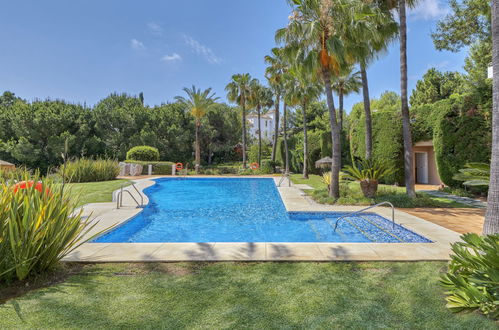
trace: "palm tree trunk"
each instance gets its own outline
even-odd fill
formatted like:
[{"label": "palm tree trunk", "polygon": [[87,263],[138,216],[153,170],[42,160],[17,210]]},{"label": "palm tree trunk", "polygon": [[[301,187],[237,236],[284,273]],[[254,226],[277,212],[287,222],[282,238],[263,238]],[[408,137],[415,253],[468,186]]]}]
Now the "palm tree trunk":
[{"label": "palm tree trunk", "polygon": [[308,149],[307,128],[306,107],[306,103],[304,100],[302,103],[303,129],[303,133],[304,135],[303,142],[303,177],[304,179],[308,179]]},{"label": "palm tree trunk", "polygon": [[278,92],[276,95],[275,113],[274,120],[274,131],[273,142],[271,158],[272,162],[275,162],[276,158],[276,153],[278,140],[279,126],[279,113],[280,95]]},{"label": "palm tree trunk", "polygon": [[401,83],[401,110],[403,131],[404,147],[404,158],[405,180],[406,192],[409,197],[414,198],[416,197],[414,184],[413,161],[413,153],[409,111],[407,93],[407,42],[406,9],[405,0],[399,0],[400,33],[400,61]]},{"label": "palm tree trunk", "polygon": [[332,93],[330,73],[326,69],[322,69],[322,75],[325,87],[326,98],[327,102],[330,120],[330,124],[332,140],[332,157],[331,182],[330,188],[329,195],[335,198],[339,198],[339,173],[341,165],[341,137],[339,127],[336,116],[336,112]]},{"label": "palm tree trunk", "polygon": [[284,102],[283,107],[283,135],[285,154],[285,173],[289,173],[289,153],[287,137],[287,106],[286,102]]},{"label": "palm tree trunk", "polygon": [[367,74],[365,66],[361,61],[360,66],[363,90],[363,99],[365,118],[365,141],[366,153],[365,155],[366,159],[370,159],[372,156],[373,143],[372,138],[372,121],[370,103],[370,99],[368,85]]},{"label": "palm tree trunk", "polygon": [[198,174],[200,162],[200,151],[199,136],[199,132],[200,122],[197,118],[196,120],[195,127],[195,159],[196,167],[195,165],[196,174]]},{"label": "palm tree trunk", "polygon": [[492,147],[491,164],[489,190],[487,201],[487,208],[483,230],[483,234],[487,235],[499,233],[499,2],[495,0],[492,3],[492,26],[493,54],[493,102],[492,125]]},{"label": "palm tree trunk", "polygon": [[258,165],[261,166],[261,155],[262,151],[261,134],[261,121],[260,123],[261,115],[261,108],[259,104],[257,107],[257,111],[258,129]]},{"label": "palm tree trunk", "polygon": [[246,155],[246,113],[244,96],[243,95],[242,106],[242,152],[243,164],[243,168],[246,168],[246,162],[247,164]]},{"label": "palm tree trunk", "polygon": [[344,104],[343,106],[344,100],[344,93],[342,88],[340,88],[338,93],[339,97],[339,121],[340,131],[343,131],[343,126],[344,108],[343,110]]}]

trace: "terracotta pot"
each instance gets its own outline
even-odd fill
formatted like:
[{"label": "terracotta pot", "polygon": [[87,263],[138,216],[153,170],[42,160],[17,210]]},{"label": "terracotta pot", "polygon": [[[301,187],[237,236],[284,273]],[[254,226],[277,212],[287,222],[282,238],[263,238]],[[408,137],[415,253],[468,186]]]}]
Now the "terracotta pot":
[{"label": "terracotta pot", "polygon": [[362,180],[364,181],[360,181],[361,190],[362,190],[364,196],[368,198],[374,198],[377,192],[378,186],[378,181],[376,180]]}]

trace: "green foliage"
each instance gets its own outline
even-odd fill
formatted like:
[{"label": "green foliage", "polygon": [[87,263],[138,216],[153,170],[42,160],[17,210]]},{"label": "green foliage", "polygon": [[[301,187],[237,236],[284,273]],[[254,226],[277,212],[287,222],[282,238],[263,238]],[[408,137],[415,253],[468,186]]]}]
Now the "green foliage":
[{"label": "green foliage", "polygon": [[450,99],[437,102],[435,105],[440,117],[434,124],[433,140],[438,171],[441,179],[447,186],[459,186],[460,182],[453,179],[454,175],[469,162],[480,162],[484,163],[489,162],[491,149],[491,144],[490,123],[485,117],[483,112],[479,110],[472,95],[455,96]]},{"label": "green foliage", "polygon": [[95,160],[87,158],[81,158],[69,162],[59,168],[58,173],[63,176],[66,182],[95,182],[113,180],[119,175],[119,165],[115,160],[103,159]]},{"label": "green foliage", "polygon": [[487,163],[469,163],[465,164],[465,168],[459,170],[459,172],[453,176],[453,179],[459,181],[464,181],[462,185],[469,186],[489,186],[490,180],[490,165]]},{"label": "green foliage", "polygon": [[153,147],[147,146],[135,146],[128,151],[126,155],[126,159],[128,160],[149,161],[159,161],[160,154],[159,153],[158,149]]},{"label": "green foliage", "polygon": [[457,72],[448,72],[442,73],[434,68],[430,68],[423,76],[422,79],[418,80],[416,87],[412,92],[410,99],[411,106],[416,106],[426,104],[431,104],[443,99],[449,98],[451,94],[463,92],[463,78],[461,74]]},{"label": "green foliage", "polygon": [[343,172],[345,173],[345,178],[347,178],[356,181],[378,181],[391,174],[396,170],[392,167],[391,167],[388,161],[384,161],[379,159],[374,159],[364,160],[366,159],[355,162],[353,165],[348,165],[343,168]]},{"label": "green foliage", "polygon": [[[143,165],[142,175],[143,174],[147,174],[148,172],[148,165],[152,165],[152,173],[155,175],[171,175],[172,173],[172,167],[175,163],[171,162],[167,162],[159,161],[158,162],[152,161],[132,161],[130,160],[125,162],[130,163]],[[184,169],[185,167],[188,164],[184,164]]]},{"label": "green foliage", "polygon": [[[258,144],[252,144],[248,152],[248,158],[250,163],[259,161],[258,160]],[[272,150],[272,146],[263,142],[262,143],[262,160],[268,158],[270,158]]]},{"label": "green foliage", "polygon": [[499,234],[486,236],[483,237],[473,233],[461,235],[463,242],[457,242],[452,245],[453,255],[446,274],[442,276],[441,283],[447,290],[446,294],[447,306],[452,312],[466,312],[479,311],[484,314],[493,319],[499,319]]},{"label": "green foliage", "polygon": [[[393,92],[384,92],[379,99],[373,99],[371,102],[373,130],[373,158],[386,161],[388,166],[396,170],[384,178],[383,182],[390,184],[395,183],[404,183],[403,145],[402,128],[400,112],[400,100],[397,94]],[[363,103],[355,104],[349,116],[350,155],[354,159],[365,158],[365,121]]]},{"label": "green foliage", "polygon": [[26,182],[32,181],[34,184],[24,189],[16,189],[12,182],[0,181],[0,281],[8,281],[14,278],[21,280],[30,275],[42,272],[52,267],[62,258],[84,241],[79,239],[86,233],[94,226],[80,215],[82,211],[74,212],[77,203],[75,199],[70,197],[68,190],[63,190],[63,186],[45,178],[40,189],[36,190],[36,185],[41,178],[37,175],[31,176],[26,172],[20,179]]}]

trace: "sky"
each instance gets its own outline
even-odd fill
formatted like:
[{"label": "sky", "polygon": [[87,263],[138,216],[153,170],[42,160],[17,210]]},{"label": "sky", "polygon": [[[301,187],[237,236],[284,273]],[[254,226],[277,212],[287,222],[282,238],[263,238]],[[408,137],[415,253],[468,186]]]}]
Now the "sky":
[{"label": "sky", "polygon": [[[14,1],[0,0],[0,92],[8,90],[27,100],[51,98],[92,105],[114,92],[136,95],[143,91],[146,105],[154,105],[169,102],[177,95],[182,95],[182,88],[194,85],[203,89],[211,87],[222,100],[226,99],[225,87],[234,73],[248,73],[264,82],[265,63],[263,59],[275,45],[274,34],[277,29],[286,26],[290,10],[285,0],[211,0],[145,0],[141,1],[123,0],[18,0]],[[462,70],[466,54],[435,51],[430,35],[436,28],[436,22],[449,12],[447,3],[439,0],[422,0],[417,8],[409,12],[408,29],[408,64],[409,90],[413,89],[417,81],[431,66],[443,71]],[[387,90],[400,91],[398,42],[394,42],[386,53],[368,68],[369,87],[372,99]],[[355,94],[346,97],[345,106],[348,112],[352,105],[362,100],[362,95]]]}]

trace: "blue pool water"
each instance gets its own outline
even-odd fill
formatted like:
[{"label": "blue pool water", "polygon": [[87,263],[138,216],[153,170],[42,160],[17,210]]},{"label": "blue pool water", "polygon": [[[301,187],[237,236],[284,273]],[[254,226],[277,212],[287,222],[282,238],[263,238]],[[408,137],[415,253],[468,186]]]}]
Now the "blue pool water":
[{"label": "blue pool water", "polygon": [[429,242],[429,240],[398,225],[393,228],[390,221],[374,213],[367,213],[360,217],[351,217],[340,221],[336,233],[332,228],[337,218],[345,213],[337,212],[287,212],[272,179],[262,178],[162,178],[156,180],[156,184],[144,190],[151,201],[140,214],[109,232],[97,238],[93,242],[273,242]]}]

